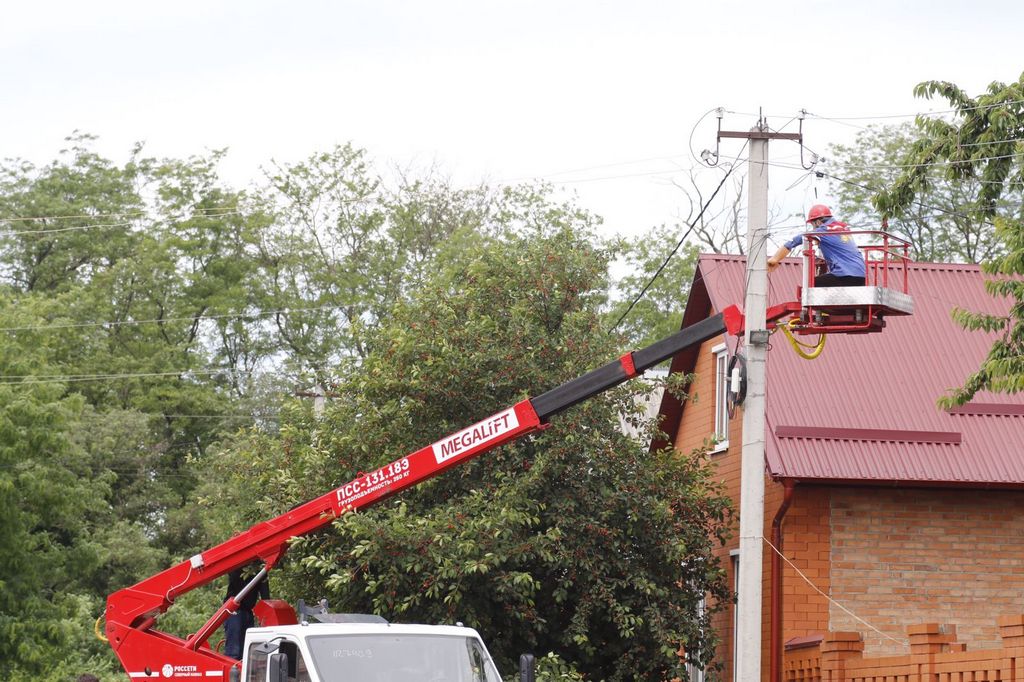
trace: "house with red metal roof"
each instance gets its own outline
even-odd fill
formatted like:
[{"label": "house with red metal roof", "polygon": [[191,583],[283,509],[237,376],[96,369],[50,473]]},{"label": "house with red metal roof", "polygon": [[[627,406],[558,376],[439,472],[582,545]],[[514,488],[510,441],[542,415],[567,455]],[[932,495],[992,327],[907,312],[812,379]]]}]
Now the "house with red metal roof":
[{"label": "house with red metal roof", "polygon": [[[766,679],[779,679],[783,648],[837,630],[861,632],[866,656],[905,654],[908,626],[929,622],[956,625],[959,641],[973,650],[999,646],[998,616],[1024,614],[1024,395],[980,393],[967,406],[941,410],[936,401],[978,369],[995,335],[964,330],[950,316],[955,308],[1006,315],[1011,302],[987,295],[979,267],[970,265],[913,263],[909,272],[914,311],[911,316],[887,318],[882,333],[828,335],[822,355],[811,361],[797,355],[781,332],[771,335],[766,381],[764,582],[762,666]],[[725,334],[675,357],[670,372],[695,372],[688,399],[680,401],[667,394],[661,404],[662,429],[681,454],[709,444],[710,456],[738,509],[740,490],[742,406],[731,410],[726,399],[728,361],[743,350],[742,339]],[[683,318],[684,327],[744,301],[745,257],[729,255],[701,255]],[[769,307],[795,299],[802,261],[788,258],[769,277]],[[735,606],[720,614],[715,625],[722,639],[716,660],[724,666],[724,680],[733,680]],[[719,557],[735,584],[739,539],[733,539]]]}]

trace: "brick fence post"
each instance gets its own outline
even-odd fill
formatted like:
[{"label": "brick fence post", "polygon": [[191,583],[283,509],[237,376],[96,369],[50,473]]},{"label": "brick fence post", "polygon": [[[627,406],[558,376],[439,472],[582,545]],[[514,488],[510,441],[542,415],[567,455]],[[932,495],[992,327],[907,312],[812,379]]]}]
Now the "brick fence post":
[{"label": "brick fence post", "polygon": [[1024,682],[1024,615],[999,617],[997,621],[1002,639],[1003,650],[1002,679],[1007,682]]},{"label": "brick fence post", "polygon": [[859,632],[828,632],[824,637],[820,645],[821,659],[821,674],[822,682],[846,682],[846,662],[851,659],[862,659],[864,643]]},{"label": "brick fence post", "polygon": [[956,643],[956,625],[941,625],[937,623],[925,623],[910,626],[906,629],[910,643],[910,663],[913,671],[910,676],[908,682],[923,682],[934,679],[934,654],[961,648]]},{"label": "brick fence post", "polygon": [[941,625],[934,622],[909,626],[907,632],[910,642],[910,655],[942,653],[954,647],[957,638],[955,625]]}]

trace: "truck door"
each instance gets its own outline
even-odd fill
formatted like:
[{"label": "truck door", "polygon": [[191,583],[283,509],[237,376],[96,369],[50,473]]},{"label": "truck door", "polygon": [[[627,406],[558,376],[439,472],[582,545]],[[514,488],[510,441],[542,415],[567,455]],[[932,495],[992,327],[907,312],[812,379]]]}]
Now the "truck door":
[{"label": "truck door", "polygon": [[279,639],[268,642],[252,642],[248,648],[244,682],[313,682],[302,654],[295,642],[285,639]]}]

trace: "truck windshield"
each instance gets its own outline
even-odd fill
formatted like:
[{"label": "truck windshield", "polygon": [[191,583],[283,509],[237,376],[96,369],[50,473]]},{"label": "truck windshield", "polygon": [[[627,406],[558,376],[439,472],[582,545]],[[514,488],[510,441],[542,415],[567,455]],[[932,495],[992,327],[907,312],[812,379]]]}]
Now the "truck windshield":
[{"label": "truck windshield", "polygon": [[501,682],[501,679],[479,641],[473,637],[435,635],[387,634],[349,635],[318,635],[308,639],[313,664],[322,682],[344,682],[358,680],[362,682]]}]

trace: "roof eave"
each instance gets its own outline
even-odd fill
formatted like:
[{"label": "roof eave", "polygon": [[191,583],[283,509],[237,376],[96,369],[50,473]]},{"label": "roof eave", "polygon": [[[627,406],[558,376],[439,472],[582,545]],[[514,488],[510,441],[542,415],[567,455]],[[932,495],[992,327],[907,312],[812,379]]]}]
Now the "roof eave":
[{"label": "roof eave", "polygon": [[[684,402],[670,392],[665,390],[658,412],[658,433],[665,436],[656,435],[650,446],[651,451],[657,450],[674,445],[675,440],[682,417]],[[703,277],[700,262],[698,261],[682,318],[680,329],[685,328],[708,317],[711,311],[711,301]],[[699,346],[682,351],[672,358],[669,372],[670,376],[679,372],[690,373],[694,371],[699,352]]]}]

